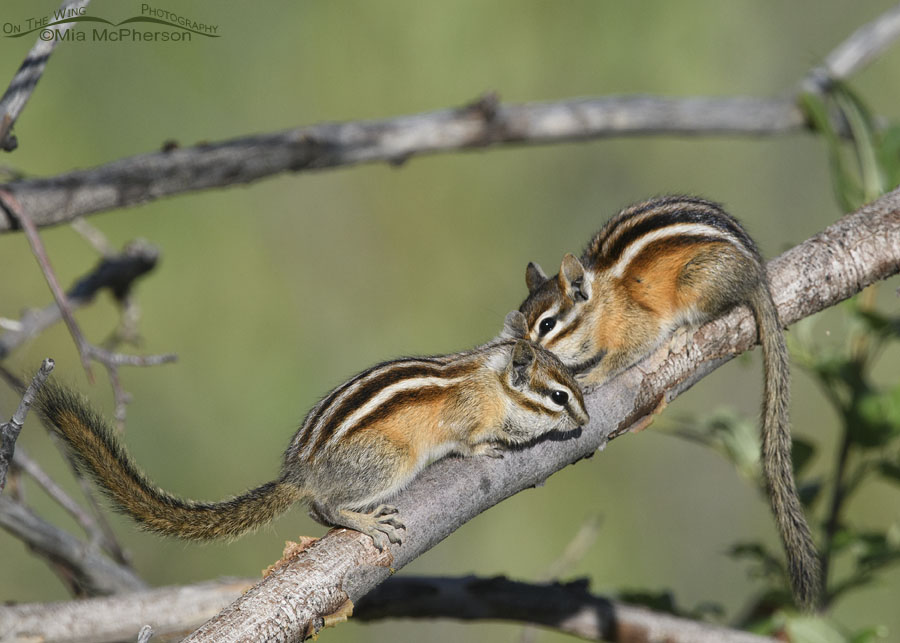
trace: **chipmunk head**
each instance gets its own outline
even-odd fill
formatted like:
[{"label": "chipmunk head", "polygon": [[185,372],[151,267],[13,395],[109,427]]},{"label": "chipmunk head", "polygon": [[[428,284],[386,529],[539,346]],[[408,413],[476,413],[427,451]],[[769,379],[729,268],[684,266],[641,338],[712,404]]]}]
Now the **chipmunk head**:
[{"label": "chipmunk head", "polygon": [[506,362],[500,375],[501,382],[509,400],[505,431],[510,442],[524,442],[553,430],[568,430],[584,424],[589,420],[581,390],[570,371],[555,355],[523,336],[527,330],[523,314],[515,310],[507,316],[502,337],[514,340],[514,343],[504,342],[507,347]]},{"label": "chipmunk head", "polygon": [[529,263],[526,270],[526,284],[530,293],[519,309],[525,318],[526,337],[551,351],[576,374],[589,370],[603,359],[604,347],[596,346],[597,340],[593,327],[595,315],[589,314],[597,304],[593,299],[592,276],[574,255],[566,254],[562,261],[559,273],[549,278],[536,263]]}]

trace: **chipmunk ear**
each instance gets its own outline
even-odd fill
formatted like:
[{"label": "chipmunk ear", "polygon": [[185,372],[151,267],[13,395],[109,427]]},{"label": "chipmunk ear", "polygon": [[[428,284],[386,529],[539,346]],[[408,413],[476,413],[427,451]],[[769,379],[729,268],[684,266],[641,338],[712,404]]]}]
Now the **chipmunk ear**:
[{"label": "chipmunk ear", "polygon": [[526,268],[525,280],[529,293],[533,293],[547,280],[547,276],[538,264],[530,261]]},{"label": "chipmunk ear", "polygon": [[591,293],[590,283],[586,276],[585,270],[581,262],[571,253],[567,253],[563,258],[559,275],[559,281],[561,289],[565,292],[567,296],[575,302],[588,300]]},{"label": "chipmunk ear", "polygon": [[526,340],[520,339],[516,344],[512,352],[512,356],[508,368],[512,385],[518,388],[523,388],[529,380],[529,371],[536,357],[533,346]]},{"label": "chipmunk ear", "polygon": [[526,337],[527,333],[527,321],[523,313],[519,311],[512,311],[505,316],[504,325],[500,335],[501,339],[520,339]]}]

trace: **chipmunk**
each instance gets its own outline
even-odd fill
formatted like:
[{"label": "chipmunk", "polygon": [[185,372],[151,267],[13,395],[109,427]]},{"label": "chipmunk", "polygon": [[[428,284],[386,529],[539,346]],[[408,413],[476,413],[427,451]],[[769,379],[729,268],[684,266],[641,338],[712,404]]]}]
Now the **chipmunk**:
[{"label": "chipmunk", "polygon": [[394,507],[381,503],[407,485],[427,463],[450,453],[502,457],[503,446],[522,444],[551,431],[573,429],[589,421],[581,391],[566,367],[553,354],[521,336],[525,333],[524,317],[518,312],[508,314],[503,333],[496,340],[470,351],[435,357],[403,358],[373,366],[333,390],[312,408],[286,449],[279,478],[216,504],[183,500],[158,488],[143,474],[103,418],[75,393],[55,385],[44,385],[35,405],[45,422],[64,441],[81,468],[92,476],[116,507],[149,531],[194,540],[236,537],[273,519],[298,501],[309,501],[312,517],[323,524],[350,528],[369,535],[378,549],[402,541],[399,531],[405,529]]},{"label": "chipmunk", "polygon": [[796,600],[808,609],[815,606],[820,590],[819,560],[793,481],[788,409],[790,395],[788,357],[781,324],[769,289],[765,266],[756,245],[740,224],[717,204],[690,196],[665,196],[630,206],[616,215],[594,236],[580,260],[571,254],[564,255],[558,275],[548,278],[534,262],[526,267],[526,284],[530,293],[519,309],[527,317],[528,337],[554,352],[574,372],[581,385],[602,383],[640,360],[669,338],[675,330],[702,325],[743,303],[754,313],[763,350],[765,380],[762,427],[762,462],[769,498],[787,555],[791,584]]}]

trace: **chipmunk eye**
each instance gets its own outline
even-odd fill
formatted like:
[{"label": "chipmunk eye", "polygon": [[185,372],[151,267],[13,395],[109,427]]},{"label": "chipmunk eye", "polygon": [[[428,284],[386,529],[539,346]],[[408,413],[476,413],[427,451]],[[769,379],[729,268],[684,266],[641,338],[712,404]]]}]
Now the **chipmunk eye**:
[{"label": "chipmunk eye", "polygon": [[547,317],[542,320],[539,324],[539,336],[543,337],[548,333],[555,327],[556,323],[556,319],[553,317]]},{"label": "chipmunk eye", "polygon": [[553,402],[560,406],[564,406],[567,402],[569,398],[568,393],[562,390],[556,390],[551,393],[551,398]]}]

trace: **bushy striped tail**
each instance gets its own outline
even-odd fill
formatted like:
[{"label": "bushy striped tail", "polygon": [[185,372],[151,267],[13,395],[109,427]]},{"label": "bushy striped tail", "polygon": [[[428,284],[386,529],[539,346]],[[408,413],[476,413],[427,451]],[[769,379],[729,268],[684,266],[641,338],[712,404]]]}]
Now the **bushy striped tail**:
[{"label": "bushy striped tail", "polygon": [[48,382],[39,393],[35,406],[48,427],[65,442],[80,471],[92,477],[111,500],[115,508],[138,522],[142,528],[161,534],[193,540],[206,540],[237,537],[272,520],[305,496],[300,489],[281,480],[269,482],[230,499],[214,503],[203,503],[178,498],[159,488],[141,471],[103,417],[93,410],[80,395]]},{"label": "bushy striped tail", "polygon": [[789,419],[790,375],[787,350],[781,325],[770,291],[764,278],[750,302],[756,317],[763,353],[765,377],[762,432],[762,463],[772,509],[776,519],[777,527],[785,548],[791,585],[795,599],[803,608],[811,610],[819,605],[822,583],[819,557],[798,496],[793,476]]}]

